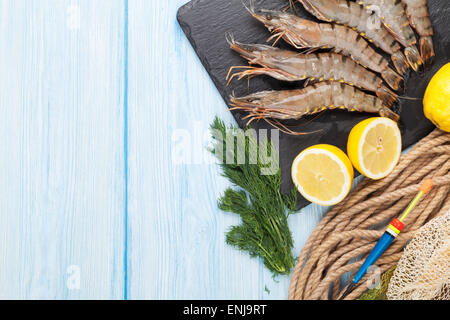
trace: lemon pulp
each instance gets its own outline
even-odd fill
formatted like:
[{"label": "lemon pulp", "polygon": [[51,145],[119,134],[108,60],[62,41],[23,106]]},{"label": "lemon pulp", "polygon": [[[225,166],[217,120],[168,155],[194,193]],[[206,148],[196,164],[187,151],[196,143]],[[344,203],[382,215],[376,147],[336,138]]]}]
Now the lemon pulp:
[{"label": "lemon pulp", "polygon": [[353,169],[349,160],[345,154],[339,149],[333,146],[327,145],[318,145],[307,149],[301,153],[294,161],[292,172],[294,183],[301,194],[308,200],[314,203],[327,206],[336,204],[344,199],[350,190],[353,178]]},{"label": "lemon pulp", "polygon": [[367,177],[374,179],[380,179],[385,177],[394,170],[395,166],[399,160],[401,152],[401,135],[397,125],[394,121],[386,118],[372,118],[359,123],[351,132],[348,143],[348,152],[350,159],[355,167],[359,172]]}]

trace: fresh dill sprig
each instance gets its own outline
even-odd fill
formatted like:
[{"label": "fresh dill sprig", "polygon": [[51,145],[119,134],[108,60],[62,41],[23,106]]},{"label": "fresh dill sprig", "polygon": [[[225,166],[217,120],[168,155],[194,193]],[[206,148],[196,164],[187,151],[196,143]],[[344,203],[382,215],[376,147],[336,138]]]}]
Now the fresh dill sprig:
[{"label": "fresh dill sprig", "polygon": [[[247,251],[252,257],[259,257],[263,259],[265,266],[275,275],[288,275],[296,263],[292,254],[293,244],[292,235],[288,225],[288,217],[295,209],[297,201],[297,192],[294,188],[289,195],[282,196],[280,191],[281,183],[281,170],[279,169],[277,151],[275,147],[265,139],[258,144],[257,138],[246,134],[244,150],[241,146],[235,146],[235,141],[226,138],[230,132],[239,132],[238,128],[231,126],[227,128],[224,122],[216,117],[211,127],[215,147],[211,151],[219,160],[222,173],[235,187],[225,190],[224,195],[218,199],[218,205],[221,210],[238,214],[242,220],[241,224],[233,227],[226,233],[226,242],[231,245],[243,251]],[[273,175],[265,175],[261,174],[262,169],[267,168],[266,161],[261,160],[264,152],[274,155],[270,158],[276,162],[277,170]],[[238,161],[238,150],[245,151],[245,161]],[[253,156],[250,151],[254,152],[256,149],[258,154],[256,162],[249,161]],[[235,161],[228,163],[223,159],[223,154],[228,156]],[[232,148],[227,148],[227,143],[233,143]],[[220,142],[217,138],[217,132],[222,138]]]}]

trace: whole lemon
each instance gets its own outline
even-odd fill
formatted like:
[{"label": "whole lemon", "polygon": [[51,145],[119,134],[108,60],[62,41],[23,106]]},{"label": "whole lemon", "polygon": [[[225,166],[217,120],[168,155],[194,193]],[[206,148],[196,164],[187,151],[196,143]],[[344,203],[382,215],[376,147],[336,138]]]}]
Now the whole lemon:
[{"label": "whole lemon", "polygon": [[450,132],[450,63],[448,63],[440,69],[433,77],[428,86],[424,98],[424,114],[434,124],[443,131]]}]

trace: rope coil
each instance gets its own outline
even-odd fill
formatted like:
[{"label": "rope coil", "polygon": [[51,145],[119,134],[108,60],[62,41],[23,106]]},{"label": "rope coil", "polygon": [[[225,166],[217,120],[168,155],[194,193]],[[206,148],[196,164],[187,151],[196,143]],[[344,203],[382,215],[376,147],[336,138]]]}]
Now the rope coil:
[{"label": "rope coil", "polygon": [[[423,180],[427,178],[433,178],[433,189],[415,209],[416,214],[412,214],[407,218],[405,230],[377,262],[381,272],[385,272],[397,263],[401,257],[403,248],[421,226],[433,218],[441,215],[450,210],[450,134],[437,129],[423,139],[408,153],[402,156],[398,166],[387,178],[376,181],[364,179],[347,198],[328,213],[313,232],[302,250],[295,267],[289,290],[289,299],[338,299],[342,275],[349,272],[356,272],[364,261],[350,262],[370,252],[384,232],[386,224],[399,215],[417,193]],[[369,276],[367,274],[345,299],[355,299],[368,289],[365,283]]]}]

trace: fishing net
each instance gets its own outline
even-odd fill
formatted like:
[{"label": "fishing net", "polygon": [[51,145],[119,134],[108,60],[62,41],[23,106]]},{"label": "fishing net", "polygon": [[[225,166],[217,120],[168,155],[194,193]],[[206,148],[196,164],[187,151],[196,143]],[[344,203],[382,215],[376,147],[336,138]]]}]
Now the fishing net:
[{"label": "fishing net", "polygon": [[447,213],[432,220],[419,230],[416,235],[407,246],[389,283],[387,295],[388,299],[393,300],[450,300],[450,210]]},{"label": "fishing net", "polygon": [[[412,215],[408,216],[405,228],[388,250],[377,262],[379,272],[383,273],[396,265],[403,254],[403,248],[414,237],[416,232],[426,223],[450,210],[450,134],[437,129],[423,139],[408,153],[403,156],[398,166],[387,178],[375,182],[365,178],[345,200],[328,212],[311,235],[301,252],[294,270],[289,290],[289,298],[302,300],[309,299],[338,299],[341,295],[341,281],[343,275],[349,273],[353,274],[361,267],[365,257],[373,248],[385,231],[386,225],[392,219],[399,216],[417,193],[423,180],[432,178],[434,185],[430,193],[422,199]],[[346,299],[357,299],[368,289],[366,280],[370,278],[369,273],[355,286]]]}]

